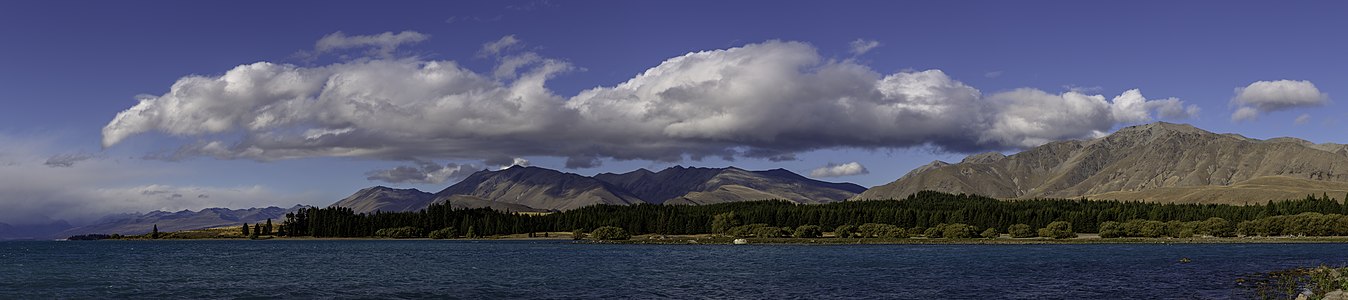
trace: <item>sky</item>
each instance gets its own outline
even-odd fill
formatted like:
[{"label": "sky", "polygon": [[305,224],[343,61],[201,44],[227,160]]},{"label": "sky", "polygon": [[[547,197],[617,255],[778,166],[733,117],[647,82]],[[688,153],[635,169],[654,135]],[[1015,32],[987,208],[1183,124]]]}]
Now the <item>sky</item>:
[{"label": "sky", "polygon": [[15,1],[0,3],[0,143],[0,222],[16,224],[66,220],[78,224],[107,214],[223,207],[326,205],[373,184],[437,192],[473,171],[525,164],[588,175],[675,166],[736,167],[752,170],[782,168],[814,178],[872,186],[885,184],[932,160],[955,162],[970,154],[991,151],[1010,153],[1054,141],[1098,137],[1125,126],[1160,121],[1187,123],[1210,131],[1262,138],[1293,136],[1316,142],[1348,143],[1340,122],[1348,113],[1338,100],[1348,76],[1346,4],[1337,2],[1145,1],[1106,3],[1076,1],[867,1],[845,2],[746,1],[462,1],[447,2],[213,1],[66,2]]}]

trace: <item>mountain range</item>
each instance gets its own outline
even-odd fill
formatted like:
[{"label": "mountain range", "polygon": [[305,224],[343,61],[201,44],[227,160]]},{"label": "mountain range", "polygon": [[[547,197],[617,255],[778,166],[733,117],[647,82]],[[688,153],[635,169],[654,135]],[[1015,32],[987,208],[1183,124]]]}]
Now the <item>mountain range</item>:
[{"label": "mountain range", "polygon": [[1235,134],[1216,134],[1187,125],[1160,122],[1123,128],[1110,135],[1094,139],[1053,142],[1008,156],[997,153],[975,154],[955,164],[937,161],[915,169],[896,181],[869,189],[852,199],[897,199],[922,190],[977,194],[1006,199],[1045,198],[1088,198],[1183,203],[1211,203],[1242,204],[1303,197],[1325,193],[1336,195],[1348,194],[1348,147],[1341,144],[1317,144],[1294,138],[1254,139]]},{"label": "mountain range", "polygon": [[802,203],[822,203],[843,201],[865,190],[863,186],[847,183],[833,183],[810,179],[783,169],[760,171],[749,171],[733,167],[721,168],[693,168],[677,166],[657,172],[641,169],[621,174],[603,173],[592,177],[537,167],[514,166],[503,170],[475,172],[459,182],[433,194],[414,190],[403,190],[380,187],[366,188],[332,205],[348,207],[359,213],[379,211],[407,211],[421,209],[433,203],[449,202],[456,207],[485,207],[513,211],[560,211],[600,204],[628,205],[641,203],[664,204],[701,204],[772,199],[779,199]]}]

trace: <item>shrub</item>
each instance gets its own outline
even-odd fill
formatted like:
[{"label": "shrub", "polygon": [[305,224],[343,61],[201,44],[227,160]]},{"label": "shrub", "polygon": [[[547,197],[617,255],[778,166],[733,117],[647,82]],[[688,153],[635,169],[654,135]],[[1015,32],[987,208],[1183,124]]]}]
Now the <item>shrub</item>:
[{"label": "shrub", "polygon": [[1101,238],[1116,238],[1123,237],[1127,234],[1124,230],[1123,224],[1115,221],[1107,221],[1100,224],[1099,230],[1099,234]]},{"label": "shrub", "polygon": [[712,232],[716,234],[726,234],[729,230],[742,224],[742,222],[737,214],[733,212],[729,212],[725,213],[714,215],[711,226]]},{"label": "shrub", "polygon": [[582,240],[586,238],[586,231],[583,229],[575,229],[572,233],[573,240]]},{"label": "shrub", "polygon": [[750,237],[755,236],[761,232],[758,231],[762,228],[766,227],[770,227],[766,225],[768,224],[760,223],[746,225],[733,227],[727,230],[726,234],[735,237]]},{"label": "shrub", "polygon": [[1065,221],[1056,221],[1047,225],[1046,227],[1039,230],[1040,236],[1045,237],[1049,237],[1057,239],[1072,238],[1077,236],[1072,229],[1071,224]]},{"label": "shrub", "polygon": [[1013,224],[1008,229],[1008,233],[1014,238],[1025,238],[1034,237],[1035,233],[1029,225],[1025,224]]},{"label": "shrub", "polygon": [[423,236],[422,229],[414,227],[406,226],[407,227],[386,228],[377,230],[374,235],[378,237],[395,238],[415,238]]},{"label": "shrub", "polygon": [[980,237],[992,239],[990,238],[996,238],[1000,235],[996,229],[992,227],[988,228],[979,235],[982,236]]},{"label": "shrub", "polygon": [[428,234],[430,239],[448,239],[457,238],[457,231],[452,227],[448,227],[433,231]]},{"label": "shrub", "polygon": [[834,231],[836,237],[841,238],[850,238],[854,236],[856,230],[854,226],[850,225],[841,225],[836,227]]},{"label": "shrub", "polygon": [[888,228],[885,226],[893,226],[891,225],[875,223],[867,223],[859,226],[858,228],[858,232],[861,238],[872,238],[881,236]]},{"label": "shrub", "polygon": [[597,228],[590,233],[592,237],[597,240],[627,240],[631,238],[630,234],[625,230],[623,228],[611,226],[605,226]]},{"label": "shrub", "polygon": [[928,238],[939,238],[943,237],[944,232],[946,224],[938,224],[937,226],[926,229],[923,235]]},{"label": "shrub", "polygon": [[794,237],[799,238],[817,238],[822,237],[822,231],[819,226],[811,225],[803,225],[796,228],[793,234]]},{"label": "shrub", "polygon": [[970,225],[959,223],[949,224],[944,226],[942,232],[942,238],[973,238],[977,233],[976,228]]},{"label": "shrub", "polygon": [[888,226],[882,235],[882,237],[887,238],[909,238],[908,231],[900,227],[894,226],[889,224]]}]

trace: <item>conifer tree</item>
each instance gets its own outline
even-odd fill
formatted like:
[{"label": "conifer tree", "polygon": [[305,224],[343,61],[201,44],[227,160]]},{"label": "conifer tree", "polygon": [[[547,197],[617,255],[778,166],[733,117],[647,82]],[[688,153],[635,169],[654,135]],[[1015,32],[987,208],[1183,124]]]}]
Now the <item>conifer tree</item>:
[{"label": "conifer tree", "polygon": [[157,228],[157,224],[154,224],[152,229],[151,238],[154,239],[158,239],[160,234],[159,235],[159,231]]},{"label": "conifer tree", "polygon": [[250,234],[250,228],[248,223],[244,223],[242,227],[242,235],[245,236],[249,236]]}]

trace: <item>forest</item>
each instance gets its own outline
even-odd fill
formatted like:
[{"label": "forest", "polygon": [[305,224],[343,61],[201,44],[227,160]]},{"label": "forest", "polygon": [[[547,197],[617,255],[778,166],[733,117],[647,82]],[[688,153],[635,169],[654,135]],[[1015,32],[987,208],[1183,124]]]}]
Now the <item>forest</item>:
[{"label": "forest", "polygon": [[806,225],[818,226],[822,231],[831,232],[842,226],[858,226],[870,223],[913,229],[930,228],[945,224],[966,224],[976,229],[993,228],[1004,230],[1020,223],[1035,228],[1043,228],[1056,221],[1071,223],[1075,232],[1098,233],[1101,225],[1112,226],[1131,221],[1130,225],[1139,225],[1138,220],[1192,224],[1219,218],[1234,227],[1241,223],[1241,233],[1262,234],[1284,233],[1287,221],[1308,218],[1320,220],[1330,216],[1342,217],[1348,210],[1348,206],[1327,195],[1244,206],[1217,204],[1169,204],[1079,199],[1075,200],[1057,199],[1003,200],[974,195],[927,192],[914,193],[905,199],[876,201],[853,201],[808,205],[776,200],[726,203],[696,206],[643,204],[633,205],[599,205],[541,215],[497,211],[485,208],[471,209],[453,209],[447,204],[437,204],[416,212],[378,212],[370,214],[357,214],[347,208],[336,207],[303,209],[287,215],[277,232],[289,236],[331,237],[367,237],[387,235],[388,230],[380,234],[381,229],[412,231],[418,234],[439,231],[471,236],[485,236],[542,232],[587,231],[606,226],[619,227],[632,234],[701,234],[713,232],[713,219],[718,215],[734,212],[738,224],[765,224],[769,226],[796,228]]}]

